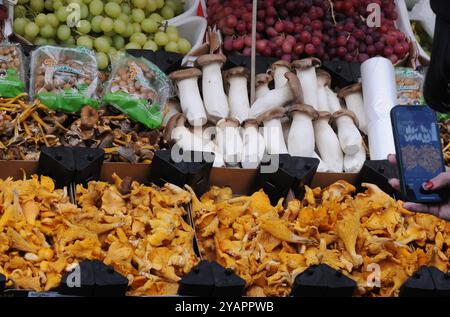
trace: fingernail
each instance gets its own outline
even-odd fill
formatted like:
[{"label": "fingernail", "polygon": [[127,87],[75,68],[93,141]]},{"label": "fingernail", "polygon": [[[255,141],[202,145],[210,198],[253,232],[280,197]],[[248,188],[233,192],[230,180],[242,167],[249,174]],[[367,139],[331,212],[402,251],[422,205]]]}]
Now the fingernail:
[{"label": "fingernail", "polygon": [[425,189],[428,190],[432,189],[434,185],[432,181],[428,181],[424,186]]}]

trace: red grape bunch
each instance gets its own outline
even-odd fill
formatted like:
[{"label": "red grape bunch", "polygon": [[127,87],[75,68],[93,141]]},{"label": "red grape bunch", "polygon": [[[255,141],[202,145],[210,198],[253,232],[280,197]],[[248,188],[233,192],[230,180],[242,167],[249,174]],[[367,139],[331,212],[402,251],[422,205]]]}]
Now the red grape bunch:
[{"label": "red grape bunch", "polygon": [[[256,47],[257,54],[265,56],[272,56],[288,61],[310,56],[314,56],[324,60],[342,60],[361,63],[372,56],[383,56],[390,59],[394,64],[405,58],[409,50],[409,43],[405,35],[394,27],[398,17],[394,0],[258,0]],[[249,57],[251,50],[252,0],[208,0],[208,23],[219,27],[224,37],[224,51],[229,52],[238,52]],[[380,7],[380,17],[381,25],[377,27],[369,27],[367,21],[371,12],[366,11],[369,3],[377,3]]]}]

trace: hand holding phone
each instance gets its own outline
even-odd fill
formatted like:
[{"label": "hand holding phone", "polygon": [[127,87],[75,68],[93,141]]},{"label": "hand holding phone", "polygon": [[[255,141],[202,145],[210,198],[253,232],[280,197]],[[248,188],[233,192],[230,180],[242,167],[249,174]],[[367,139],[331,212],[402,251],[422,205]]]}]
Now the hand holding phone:
[{"label": "hand holding phone", "polygon": [[429,181],[445,171],[445,167],[436,115],[431,109],[425,106],[396,106],[391,111],[391,119],[393,127],[394,140],[397,154],[397,162],[400,180],[401,191],[405,200],[418,203],[439,203],[444,201],[447,194],[445,189],[433,190]]},{"label": "hand holding phone", "polygon": [[[447,196],[446,200],[441,203],[426,203],[426,204],[410,202],[405,202],[403,205],[404,208],[410,211],[415,212],[426,213],[431,214],[444,220],[450,221],[450,197]],[[440,174],[436,177],[429,181],[432,185],[432,189],[444,189],[450,187],[450,170]],[[389,180],[390,185],[397,191],[401,191],[401,188],[399,179],[394,178]],[[397,160],[395,154],[390,154],[388,157],[389,162],[393,165],[397,166]]]}]

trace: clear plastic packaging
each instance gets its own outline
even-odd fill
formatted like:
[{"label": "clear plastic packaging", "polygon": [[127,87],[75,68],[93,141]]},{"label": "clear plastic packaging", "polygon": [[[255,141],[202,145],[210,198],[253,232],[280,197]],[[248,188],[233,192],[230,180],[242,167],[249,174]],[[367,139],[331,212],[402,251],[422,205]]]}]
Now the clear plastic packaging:
[{"label": "clear plastic packaging", "polygon": [[395,70],[396,77],[397,93],[398,103],[402,105],[421,105],[425,103],[423,95],[423,87],[424,77],[422,73],[414,70],[410,68],[398,67]]},{"label": "clear plastic packaging", "polygon": [[124,53],[117,61],[113,67],[110,77],[105,87],[103,99],[104,103],[115,107],[133,119],[152,129],[157,128],[162,124],[164,108],[173,92],[173,88],[169,79],[158,67],[149,61],[143,58],[137,58]]},{"label": "clear plastic packaging", "polygon": [[11,43],[0,44],[0,97],[4,97],[9,98],[17,96],[25,91],[25,81],[24,58],[20,45]]},{"label": "clear plastic packaging", "polygon": [[73,113],[79,112],[83,106],[88,105],[96,108],[100,105],[96,94],[98,83],[98,71],[96,59],[93,52],[85,48],[80,47],[72,48],[66,48],[51,46],[41,46],[32,52],[31,57],[30,92],[31,98],[39,98],[43,104],[52,109]]}]

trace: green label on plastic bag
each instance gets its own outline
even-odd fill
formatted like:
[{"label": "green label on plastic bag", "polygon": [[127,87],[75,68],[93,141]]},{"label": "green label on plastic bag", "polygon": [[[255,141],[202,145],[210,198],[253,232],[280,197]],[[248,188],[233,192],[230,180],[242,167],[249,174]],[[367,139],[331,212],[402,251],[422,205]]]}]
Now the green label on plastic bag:
[{"label": "green label on plastic bag", "polygon": [[43,104],[52,109],[70,113],[75,113],[80,111],[84,106],[88,105],[95,108],[98,108],[99,102],[91,98],[86,97],[84,93],[86,89],[85,85],[80,85],[79,90],[75,90],[67,89],[62,92],[58,93],[52,92],[42,92],[37,94],[37,96]]},{"label": "green label on plastic bag", "polygon": [[115,107],[133,119],[143,124],[147,127],[151,129],[159,128],[163,120],[163,116],[160,111],[160,105],[156,103],[150,105],[148,100],[141,98],[137,98],[130,95],[121,91],[116,92],[109,92],[104,96],[103,101]]},{"label": "green label on plastic bag", "polygon": [[15,97],[20,94],[24,92],[25,85],[23,81],[21,81],[17,72],[15,69],[7,69],[5,74],[0,74],[0,96],[8,98]]}]

